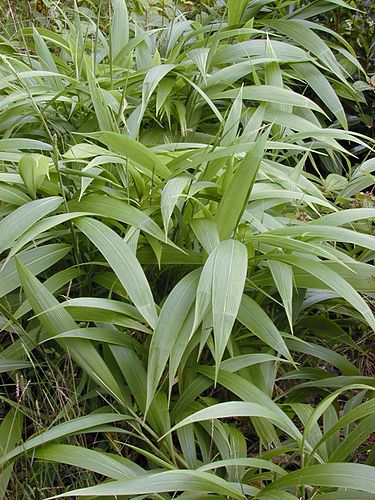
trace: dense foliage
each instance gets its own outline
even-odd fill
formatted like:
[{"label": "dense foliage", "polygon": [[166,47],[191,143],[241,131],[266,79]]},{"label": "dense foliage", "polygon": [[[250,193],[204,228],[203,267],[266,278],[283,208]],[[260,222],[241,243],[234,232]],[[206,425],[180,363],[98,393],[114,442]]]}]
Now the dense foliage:
[{"label": "dense foliage", "polygon": [[14,1],[3,4],[0,68],[0,295],[1,355],[0,496],[7,499],[61,497],[221,499],[375,499],[374,299],[375,295],[373,174],[375,161],[365,110],[373,101],[373,71],[347,42],[355,24],[343,26],[339,11],[355,22],[359,12],[342,0],[289,1],[241,0],[194,2],[113,0],[111,4],[92,1],[31,3],[23,13]]}]

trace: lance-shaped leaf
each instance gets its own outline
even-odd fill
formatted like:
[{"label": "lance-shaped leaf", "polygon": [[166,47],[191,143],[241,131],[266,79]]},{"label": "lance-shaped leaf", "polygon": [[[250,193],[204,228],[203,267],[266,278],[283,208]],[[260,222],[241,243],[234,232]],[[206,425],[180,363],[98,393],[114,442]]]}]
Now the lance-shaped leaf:
[{"label": "lance-shaped leaf", "polygon": [[218,369],[227,344],[239,309],[246,279],[248,255],[246,246],[241,242],[234,240],[225,240],[220,243],[216,250],[215,258],[213,267],[212,296],[213,325],[215,345],[215,353],[216,367]]},{"label": "lance-shaped leaf", "polygon": [[[148,148],[141,143],[136,141],[130,137],[116,133],[110,132],[94,132],[85,135],[88,137],[98,140],[106,145],[112,152],[129,159],[132,162],[142,171],[144,166],[145,171],[150,171],[163,178],[169,178],[170,173],[161,158]],[[106,154],[109,151],[104,150]]]},{"label": "lance-shaped leaf", "polygon": [[185,175],[181,175],[173,178],[168,181],[164,189],[161,196],[161,210],[163,222],[165,233],[167,239],[168,227],[169,223],[174,209],[178,201],[180,196],[184,190],[191,180],[189,176]]},{"label": "lance-shaped leaf", "polygon": [[25,441],[22,445],[18,446],[0,457],[0,466],[28,451],[52,441],[58,439],[85,431],[91,428],[95,432],[95,427],[108,423],[121,421],[129,418],[128,416],[117,413],[105,413],[103,412],[73,419],[53,427]]},{"label": "lance-shaped leaf", "polygon": [[[18,258],[33,274],[38,274],[47,269],[53,265],[68,254],[71,248],[70,245],[59,243],[41,246],[21,253]],[[3,297],[20,286],[20,282],[16,267],[14,258],[12,258],[3,269],[0,269],[0,297]]]},{"label": "lance-shaped leaf", "polygon": [[222,198],[216,215],[218,228],[221,239],[225,239],[229,238],[235,229],[245,209],[262,159],[264,154],[264,150],[268,134],[268,129],[254,145],[237,167],[232,179]]},{"label": "lance-shaped leaf", "polygon": [[192,304],[195,299],[198,281],[202,269],[197,269],[186,276],[177,284],[167,298],[160,312],[159,318],[150,344],[147,375],[147,402],[146,409],[148,409],[154,397],[157,387],[167,363],[168,359],[172,353],[175,342],[180,331],[183,326]]},{"label": "lance-shaped leaf", "polygon": [[216,248],[220,241],[219,235],[216,223],[208,219],[200,218],[198,219],[193,219],[190,223],[194,233],[202,246],[209,255],[213,249]]},{"label": "lance-shaped leaf", "polygon": [[325,283],[333,290],[346,300],[355,308],[359,311],[374,331],[375,329],[375,319],[369,307],[365,301],[353,287],[350,283],[340,276],[341,275],[322,263],[309,259],[305,259],[296,256],[278,255],[272,255],[273,259],[282,261],[298,268],[302,269]]},{"label": "lance-shaped leaf", "polygon": [[49,444],[49,445],[37,448],[34,453],[35,458],[42,460],[68,464],[83,468],[111,478],[117,480],[125,479],[141,475],[145,471],[130,460],[125,458],[110,454],[85,448],[80,446],[67,445],[63,444]]},{"label": "lance-shaped leaf", "polygon": [[[77,325],[73,319],[65,309],[61,307],[58,301],[38,279],[17,259],[16,264],[21,283],[27,298],[34,311],[38,316],[39,321],[50,337],[56,336],[64,332],[77,329]],[[64,349],[68,351],[77,364],[85,371],[101,386],[110,394],[114,396],[119,402],[124,403],[124,398],[122,392],[108,367],[103,360],[93,345],[89,340],[75,338],[71,339],[58,340],[58,342]]]},{"label": "lance-shaped leaf", "polygon": [[106,225],[96,220],[89,218],[83,218],[74,222],[77,226],[95,245],[109,263],[127,292],[130,298],[141,314],[153,329],[157,321],[157,315],[156,308],[148,281],[140,264],[134,253],[121,237]]},{"label": "lance-shaped leaf", "polygon": [[[332,488],[340,488],[364,491],[372,495],[375,490],[375,467],[356,463],[331,463],[329,464],[320,464],[307,467],[294,471],[283,477],[276,480],[264,489],[264,493],[274,489],[306,486],[324,486]],[[336,498],[342,498],[338,490]]]},{"label": "lance-shaped leaf", "polygon": [[170,431],[171,432],[191,423],[200,422],[207,420],[211,420],[224,418],[243,417],[256,417],[263,418],[270,421],[282,429],[294,438],[297,436],[292,424],[289,429],[285,429],[285,419],[278,414],[261,404],[239,401],[232,401],[230,402],[220,403],[198,411],[187,417],[174,426]]},{"label": "lance-shaped leaf", "polygon": [[192,330],[192,333],[194,333],[202,321],[209,308],[212,306],[212,284],[214,272],[214,267],[217,251],[216,247],[210,254],[203,268],[199,281],[196,294],[196,302],[195,307],[194,322]]},{"label": "lance-shaped leaf", "polygon": [[228,0],[227,4],[228,12],[228,21],[229,25],[233,25],[239,23],[246,7],[248,3],[248,0]]},{"label": "lance-shaped leaf", "polygon": [[110,36],[112,56],[112,60],[114,63],[116,58],[125,47],[129,40],[129,26],[128,13],[125,0],[113,0],[112,4],[113,6],[113,12],[111,26]]},{"label": "lance-shaped leaf", "polygon": [[[258,86],[255,85],[251,86],[242,87],[242,99],[268,102],[293,106],[304,108],[308,108],[323,113],[320,107],[307,97],[305,97],[298,93],[288,89],[267,85],[260,85]],[[228,90],[210,97],[216,99],[236,98],[238,94],[238,89]]]},{"label": "lance-shaped leaf", "polygon": [[238,315],[238,320],[267,345],[275,350],[288,359],[291,360],[291,356],[285,343],[278,329],[266,313],[259,304],[248,296],[244,294],[242,297],[241,304]]},{"label": "lance-shaped leaf", "polygon": [[179,491],[196,492],[209,496],[208,493],[215,493],[219,495],[240,500],[245,498],[241,491],[233,485],[223,479],[212,474],[200,471],[180,470],[172,470],[150,474],[144,477],[136,478],[123,481],[114,481],[87,488],[72,491],[55,496],[47,500],[54,498],[88,496],[93,497],[127,495],[141,495],[145,496],[154,495],[158,493]]},{"label": "lance-shaped leaf", "polygon": [[95,115],[98,121],[99,129],[102,131],[117,131],[117,123],[116,123],[109,107],[105,99],[103,91],[97,82],[96,78],[92,69],[92,64],[86,53],[84,58],[85,64],[85,68],[87,73],[88,79],[88,84],[92,102],[95,111]]},{"label": "lance-shaped leaf", "polygon": [[164,236],[163,232],[157,224],[144,212],[122,200],[117,199],[93,193],[82,198],[79,202],[75,200],[68,203],[70,211],[86,212],[87,214],[114,219],[135,227],[151,235],[157,239],[164,241]]},{"label": "lance-shaped leaf", "polygon": [[275,283],[283,303],[288,320],[291,331],[293,333],[293,313],[292,309],[293,289],[293,271],[292,267],[284,263],[270,260],[268,263]]},{"label": "lance-shaped leaf", "polygon": [[[12,450],[20,440],[22,434],[23,422],[23,412],[15,408],[11,408],[2,420],[0,428],[0,451],[1,455],[5,455],[7,452]],[[0,473],[0,498],[5,498],[7,487],[13,471],[13,464],[8,465],[10,466],[4,468]]]},{"label": "lance-shaped leaf", "polygon": [[8,358],[4,359],[0,358],[0,373],[5,373],[18,370],[25,368],[27,368],[32,366],[30,362],[25,361],[21,360],[10,359]]},{"label": "lance-shaped leaf", "polygon": [[35,156],[27,155],[20,160],[18,169],[19,173],[22,178],[27,189],[32,198],[35,199],[36,193],[46,177],[49,172],[49,162],[47,157],[41,155]]},{"label": "lance-shaped leaf", "polygon": [[0,221],[0,232],[1,236],[0,243],[0,253],[9,248],[15,239],[17,238],[32,226],[39,220],[56,209],[62,204],[63,200],[61,197],[50,197],[39,200],[32,201],[23,205],[12,212],[6,217]]}]

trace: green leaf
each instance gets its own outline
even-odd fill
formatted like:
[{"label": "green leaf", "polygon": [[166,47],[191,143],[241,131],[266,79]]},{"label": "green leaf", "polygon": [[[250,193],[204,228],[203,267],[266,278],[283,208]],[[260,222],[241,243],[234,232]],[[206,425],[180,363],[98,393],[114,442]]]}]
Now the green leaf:
[{"label": "green leaf", "polygon": [[32,241],[35,241],[38,236],[42,233],[46,232],[50,229],[55,227],[58,225],[76,218],[86,215],[86,212],[78,212],[74,213],[67,213],[50,216],[43,219],[39,221],[34,224],[26,231],[19,237],[12,247],[7,257],[7,261],[20,251],[27,244]]},{"label": "green leaf", "polygon": [[159,240],[166,241],[163,232],[157,224],[144,212],[124,201],[99,194],[91,194],[78,201],[72,201],[67,204],[71,212],[84,212],[88,214],[117,220],[129,225],[133,226],[149,234]]},{"label": "green leaf", "polygon": [[[70,330],[74,330],[78,327],[75,322],[66,310],[60,306],[57,300],[21,262],[18,258],[16,264],[21,283],[27,298],[31,305],[41,324],[48,334],[49,337],[53,337]],[[122,403],[125,401],[122,393],[110,370],[92,344],[89,340],[75,338],[68,340],[58,340],[59,344],[70,354],[77,364],[83,368],[94,380],[118,400]]]},{"label": "green leaf", "polygon": [[304,48],[314,54],[336,75],[342,80],[346,82],[342,69],[331,50],[326,42],[307,26],[303,21],[293,20],[269,20],[265,21],[265,24],[283,33],[300,44]]},{"label": "green leaf", "polygon": [[136,348],[136,343],[129,335],[114,328],[96,327],[92,327],[90,328],[80,328],[62,333],[56,336],[46,339],[45,341],[61,339],[67,339],[76,338],[96,341],[108,344],[120,345],[125,347],[132,348]]},{"label": "green leaf", "polygon": [[165,233],[166,238],[167,238],[169,223],[174,209],[179,200],[180,196],[186,187],[191,181],[190,177],[186,175],[182,176],[178,176],[171,179],[167,182],[162,192],[161,199],[161,210],[163,222]]},{"label": "green leaf", "polygon": [[52,151],[53,149],[52,145],[45,143],[41,141],[32,139],[24,138],[12,138],[10,139],[0,139],[0,151],[8,151],[31,150],[35,150]]},{"label": "green leaf", "polygon": [[369,234],[365,234],[344,228],[328,226],[317,223],[308,223],[301,226],[286,227],[272,231],[268,234],[277,235],[285,235],[290,238],[296,236],[300,236],[306,238],[311,237],[325,241],[336,241],[352,243],[375,251],[375,237]]},{"label": "green leaf", "polygon": [[299,338],[289,336],[291,337],[286,338],[286,343],[290,350],[307,354],[321,360],[326,361],[346,375],[352,376],[356,376],[361,374],[360,370],[350,361],[344,356],[315,342],[307,342]]},{"label": "green leaf", "polygon": [[252,299],[248,296],[244,294],[242,298],[238,314],[238,320],[255,335],[261,339],[266,344],[278,352],[286,358],[290,360],[292,359],[287,347],[280,333],[272,321],[261,307]]},{"label": "green leaf", "polygon": [[39,220],[51,212],[55,210],[62,204],[63,200],[61,197],[49,197],[39,200],[32,201],[21,206],[6,217],[0,221],[0,231],[1,235],[0,246],[0,253],[10,247],[14,241]]},{"label": "green leaf", "polygon": [[290,329],[293,334],[293,272],[292,267],[288,265],[281,262],[270,261],[268,263],[274,280],[279,293],[282,300],[289,323]]},{"label": "green leaf", "polygon": [[347,436],[335,449],[329,458],[329,462],[343,462],[348,461],[349,456],[362,444],[371,436],[375,429],[375,414],[372,414],[360,422],[356,426]]},{"label": "green leaf", "polygon": [[[370,415],[373,416],[375,412],[375,399],[371,399],[349,411],[345,414],[325,432],[321,439],[316,443],[314,449],[318,448],[321,444],[326,442],[329,438],[342,429],[346,426],[351,424],[355,421],[361,419]],[[334,393],[335,395],[340,394],[348,388],[344,386],[343,388],[338,390]],[[359,389],[362,387],[358,386],[356,387]]]},{"label": "green leaf", "polygon": [[209,309],[212,308],[212,285],[214,273],[214,268],[217,251],[217,246],[211,252],[203,268],[200,276],[196,293],[196,300],[194,317],[194,321],[192,329],[192,333],[194,333],[204,318]]},{"label": "green leaf", "polygon": [[47,499],[77,496],[94,496],[141,495],[153,495],[158,493],[178,491],[196,491],[204,494],[213,493],[224,495],[240,500],[245,498],[241,491],[231,484],[224,480],[209,473],[186,470],[175,470],[150,474],[146,476],[125,481],[116,481],[96,486],[68,492]]},{"label": "green leaf", "polygon": [[134,304],[142,315],[152,328],[156,328],[157,316],[156,308],[148,282],[142,268],[135,255],[127,244],[111,229],[104,224],[91,218],[83,218],[75,221],[75,224],[95,245],[110,264]]},{"label": "green leaf", "polygon": [[221,239],[226,239],[230,237],[238,224],[248,202],[263,155],[265,146],[269,131],[268,129],[255,144],[245,157],[239,164],[227,189],[226,189],[219,205],[216,217],[218,229]]},{"label": "green leaf", "polygon": [[[217,376],[217,381],[226,388],[248,403],[254,403],[266,409],[276,415],[279,423],[279,427],[300,443],[302,436],[298,429],[287,415],[283,411],[265,392],[249,381],[237,374],[226,371],[229,368],[234,369],[231,365],[231,360],[224,360]],[[201,366],[198,371],[213,380],[214,380],[216,376],[213,367]]]},{"label": "green leaf", "polygon": [[92,69],[92,64],[90,59],[86,56],[84,60],[85,62],[85,69],[87,73],[88,79],[88,84],[92,102],[95,111],[95,115],[98,121],[99,129],[102,131],[108,131],[113,132],[117,131],[117,124],[114,120],[114,118],[111,114],[110,108],[107,104],[103,91],[98,84],[95,76]]},{"label": "green leaf", "polygon": [[9,461],[18,457],[24,453],[41,445],[44,445],[51,441],[79,433],[90,429],[92,428],[95,433],[95,427],[111,422],[117,422],[130,418],[125,415],[117,413],[98,413],[76,418],[55,426],[25,441],[23,444],[0,456],[0,466],[2,466]]},{"label": "green leaf", "polygon": [[198,281],[201,270],[197,269],[186,276],[176,285],[168,296],[161,310],[150,345],[149,352],[147,376],[147,407],[148,409],[154,397],[157,387],[167,363],[168,359],[172,354],[174,345],[187,316],[190,308],[195,299]]},{"label": "green leaf", "polygon": [[373,494],[375,490],[375,468],[370,466],[354,463],[331,463],[329,464],[323,464],[315,465],[297,470],[277,479],[271,484],[262,490],[261,494],[273,489],[307,486],[323,486],[333,488],[344,488],[363,491]]},{"label": "green leaf", "polygon": [[10,358],[2,359],[0,357],[0,373],[4,373],[19,370],[25,368],[27,368],[32,366],[30,362],[20,360],[8,359]]},{"label": "green leaf", "polygon": [[202,465],[197,470],[201,471],[214,470],[218,468],[232,466],[230,465],[241,466],[270,470],[274,472],[278,475],[285,476],[286,472],[283,468],[275,464],[270,461],[261,459],[253,458],[230,458],[232,459],[218,460],[211,463]]},{"label": "green leaf", "polygon": [[351,285],[337,273],[322,263],[309,259],[305,259],[296,256],[276,255],[272,255],[272,259],[279,260],[286,263],[301,269],[316,277],[325,283],[339,295],[346,300],[362,314],[368,324],[375,330],[375,319],[368,305]]},{"label": "green leaf", "polygon": [[[14,448],[21,438],[23,427],[23,415],[21,411],[15,408],[11,408],[3,418],[0,428],[0,448],[1,456],[5,455]],[[9,466],[4,468],[0,473],[0,498],[5,498],[7,487],[13,471],[13,466],[11,463]]]},{"label": "green leaf", "polygon": [[165,64],[156,66],[155,66],[148,71],[143,81],[142,90],[142,98],[143,106],[147,106],[146,105],[152,94],[161,80],[173,69],[174,69],[175,65],[171,64]]},{"label": "green leaf", "polygon": [[220,241],[220,239],[216,223],[210,220],[202,218],[197,219],[193,219],[190,223],[194,233],[204,249],[209,255],[213,249],[217,247]]},{"label": "green leaf", "polygon": [[298,73],[309,85],[335,116],[344,129],[348,128],[346,115],[342,105],[336,93],[327,79],[319,70],[316,66],[310,63],[300,63],[292,65]]},{"label": "green leaf", "polygon": [[[38,274],[52,266],[68,254],[71,249],[70,245],[59,243],[46,245],[23,252],[18,255],[18,259],[34,274]],[[20,286],[20,282],[16,267],[14,257],[0,270],[0,297],[3,297]]]},{"label": "green leaf", "polygon": [[0,183],[0,201],[5,202],[12,205],[18,206],[22,205],[31,201],[31,199],[28,195],[18,188],[14,186],[3,183]]},{"label": "green leaf", "polygon": [[[255,86],[246,86],[242,88],[242,98],[246,100],[262,101],[299,107],[306,108],[323,113],[322,109],[310,99],[288,89],[266,85]],[[210,96],[214,99],[227,99],[236,98],[238,94],[238,89],[233,90],[229,90]]]},{"label": "green leaf", "polygon": [[[144,166],[147,171],[155,174],[163,178],[169,178],[170,174],[169,170],[159,156],[142,144],[127,136],[112,132],[96,132],[85,135],[88,137],[98,140],[106,145],[110,150],[119,155],[128,159],[138,165],[140,169]],[[106,150],[105,153],[109,153]]]},{"label": "green leaf", "polygon": [[228,16],[228,21],[229,25],[234,25],[240,22],[241,18],[248,3],[248,0],[227,0]]},{"label": "green leaf", "polygon": [[[49,277],[45,282],[44,280],[44,285],[51,293],[55,293],[69,283],[69,284],[75,279],[82,275],[81,271],[75,268],[70,268],[58,272]],[[15,311],[13,315],[15,319],[19,319],[30,311],[31,307],[27,300],[22,303],[20,307]],[[18,258],[23,262],[20,255]]]},{"label": "green leaf", "polygon": [[40,460],[50,461],[68,464],[88,470],[116,480],[126,479],[140,475],[144,473],[143,469],[130,460],[111,454],[88,449],[78,446],[59,444],[51,444],[36,449],[33,453],[34,457]]},{"label": "green leaf", "polygon": [[216,250],[214,258],[212,284],[212,302],[213,324],[215,347],[215,358],[217,369],[219,366],[231,333],[240,305],[245,283],[247,271],[247,262],[248,258],[246,246],[239,241],[231,240],[225,240],[220,243]]},{"label": "green leaf", "polygon": [[[225,418],[242,417],[257,417],[266,419],[282,429],[285,430],[285,421],[278,414],[261,404],[238,401],[232,401],[214,405],[194,413],[181,421],[172,428],[170,432],[174,431],[189,424],[210,420]],[[290,432],[294,439],[295,437],[295,432]]]},{"label": "green leaf", "polygon": [[242,111],[242,92],[241,89],[234,101],[226,119],[223,130],[220,145],[224,147],[231,145],[236,138],[238,130],[240,123]]},{"label": "green leaf", "polygon": [[354,209],[347,209],[324,215],[321,217],[310,222],[309,226],[312,225],[335,226],[339,226],[360,220],[369,219],[375,219],[375,208],[356,208]]},{"label": "green leaf", "polygon": [[129,40],[129,26],[128,13],[126,4],[125,0],[113,0],[112,4],[113,8],[112,19],[110,31],[110,39],[111,45],[112,59],[113,63],[125,47]]},{"label": "green leaf", "polygon": [[36,157],[29,155],[21,158],[18,168],[20,176],[21,176],[28,191],[32,198],[35,199],[36,193],[46,177],[48,176],[49,170],[49,162],[47,157],[40,155]]}]

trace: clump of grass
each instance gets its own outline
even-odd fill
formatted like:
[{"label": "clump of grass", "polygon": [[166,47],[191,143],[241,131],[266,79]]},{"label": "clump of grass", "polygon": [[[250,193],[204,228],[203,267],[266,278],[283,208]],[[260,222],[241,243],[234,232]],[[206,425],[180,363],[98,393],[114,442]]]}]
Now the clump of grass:
[{"label": "clump of grass", "polygon": [[[221,498],[347,498],[367,498],[374,492],[374,455],[372,440],[375,406],[371,348],[373,344],[374,253],[372,184],[375,166],[369,138],[350,130],[341,95],[345,91],[360,102],[363,96],[355,92],[346,69],[350,64],[358,74],[364,71],[345,42],[321,31],[318,15],[336,8],[338,2],[247,2],[205,3],[204,9],[188,3],[115,1],[106,12],[92,2],[64,8],[58,1],[46,6],[55,9],[47,24],[15,23],[1,59],[0,182],[0,253],[2,420],[0,427],[0,491],[3,498],[176,496],[198,499],[205,495]],[[358,149],[368,155],[364,162],[355,159]]]}]

